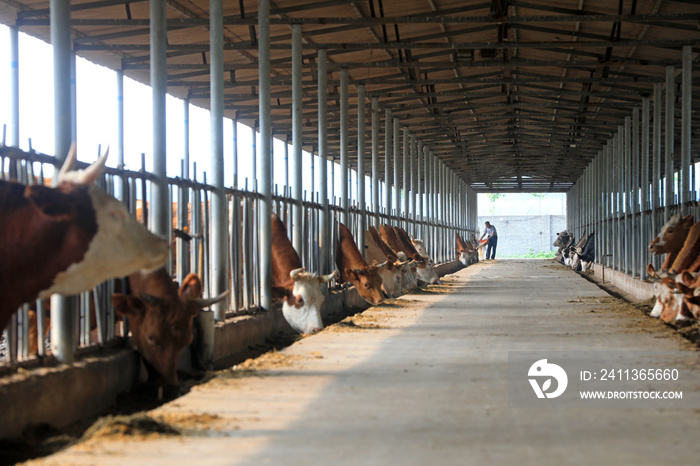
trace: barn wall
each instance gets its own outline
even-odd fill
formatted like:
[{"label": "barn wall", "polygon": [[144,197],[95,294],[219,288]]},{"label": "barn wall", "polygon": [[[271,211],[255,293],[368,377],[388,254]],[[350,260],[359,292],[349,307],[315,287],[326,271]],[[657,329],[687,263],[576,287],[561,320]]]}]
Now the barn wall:
[{"label": "barn wall", "polygon": [[527,253],[531,249],[537,252],[556,250],[552,246],[559,232],[565,229],[566,217],[562,215],[530,215],[526,216],[478,216],[478,223],[481,234],[484,229],[484,222],[488,221],[496,227],[498,234],[497,256],[521,255]]}]

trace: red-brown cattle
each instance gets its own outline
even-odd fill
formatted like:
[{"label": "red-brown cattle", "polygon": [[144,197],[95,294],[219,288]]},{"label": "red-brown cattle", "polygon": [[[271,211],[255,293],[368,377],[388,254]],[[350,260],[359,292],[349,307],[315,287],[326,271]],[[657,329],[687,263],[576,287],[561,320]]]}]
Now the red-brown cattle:
[{"label": "red-brown cattle", "polygon": [[349,230],[344,224],[340,223],[338,237],[336,241],[336,263],[340,272],[340,280],[349,282],[355,287],[362,298],[369,303],[373,305],[377,305],[383,300],[382,287],[382,281],[379,275],[378,270],[379,265],[375,263],[368,265],[365,261],[356,244],[352,235]]},{"label": "red-brown cattle", "polygon": [[147,274],[136,273],[129,276],[131,294],[113,293],[111,300],[116,312],[123,317],[127,317],[132,335],[131,342],[147,362],[167,383],[177,384],[177,366],[182,350],[193,341],[192,322],[201,309],[223,299],[227,293],[211,299],[201,299],[203,288],[200,280],[196,274],[187,274],[179,290],[165,269],[162,268]]},{"label": "red-brown cattle", "polygon": [[283,300],[283,315],[292,328],[303,334],[311,333],[323,329],[321,314],[324,297],[319,287],[334,277],[336,273],[320,276],[315,273],[309,273],[305,272],[300,259],[288,237],[285,226],[277,215],[272,213],[272,286],[273,298]]},{"label": "red-brown cattle", "polygon": [[649,246],[649,251],[657,255],[665,254],[666,252],[667,256],[661,268],[663,272],[669,270],[684,245],[688,233],[693,225],[693,215],[688,215],[681,220],[680,215],[674,215],[662,228],[658,235],[652,241]]},{"label": "red-brown cattle", "polygon": [[0,237],[0,330],[5,328],[14,312],[25,302],[40,298],[46,298],[55,293],[70,295],[85,291],[110,278],[124,276],[139,270],[154,270],[167,261],[168,245],[133,219],[120,202],[93,185],[103,171],[107,153],[83,172],[70,171],[75,159],[75,147],[73,146],[58,176],[58,186],[52,189],[41,185],[27,186],[12,182],[0,181],[0,222],[3,226]]}]

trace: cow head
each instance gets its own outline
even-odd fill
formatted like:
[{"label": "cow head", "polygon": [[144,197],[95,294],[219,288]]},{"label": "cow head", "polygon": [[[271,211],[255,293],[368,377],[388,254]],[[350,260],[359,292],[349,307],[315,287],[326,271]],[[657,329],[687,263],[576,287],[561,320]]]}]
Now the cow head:
[{"label": "cow head", "polygon": [[649,251],[658,255],[666,253],[678,251],[682,248],[689,231],[693,224],[693,215],[688,215],[681,220],[680,215],[674,215],[662,228],[658,235],[652,241],[649,246]]},{"label": "cow head", "polygon": [[[168,256],[168,243],[149,232],[147,228],[138,222],[128,213],[123,204],[94,185],[95,180],[102,174],[108,155],[108,151],[89,167],[82,171],[70,171],[76,159],[74,144],[58,176],[58,185],[55,190],[62,193],[70,193],[78,189],[87,189],[95,215],[97,229],[81,261],[72,265],[64,271],[57,274],[51,287],[41,292],[38,297],[46,298],[55,293],[70,295],[90,289],[108,278],[126,276],[140,270],[151,271],[163,265]],[[42,195],[39,189],[48,190],[47,188],[37,186],[33,196],[37,201],[48,197]],[[43,204],[45,209],[53,209],[58,208]]]},{"label": "cow head", "polygon": [[305,272],[305,267],[291,270],[289,274],[294,283],[292,291],[285,298],[282,305],[283,314],[286,320],[293,329],[302,334],[314,333],[323,329],[323,324],[321,314],[324,298],[320,286],[339,276],[337,271],[327,275]]},{"label": "cow head", "polygon": [[192,326],[193,320],[202,308],[224,299],[226,293],[212,299],[200,299],[203,291],[201,282],[196,274],[189,274],[184,280],[177,296],[168,295],[158,296],[143,294],[136,296],[114,293],[111,300],[117,314],[129,318],[129,327],[133,336],[132,342],[144,359],[168,383],[177,385],[178,379],[176,369],[182,350],[192,342],[193,336]]},{"label": "cow head", "polygon": [[410,260],[405,253],[402,251],[397,253],[398,260],[403,264],[400,269],[401,273],[401,288],[406,290],[411,289],[417,286],[417,269],[414,261]]},{"label": "cow head", "polygon": [[566,231],[562,231],[564,232],[557,233],[557,239],[554,241],[553,246],[556,247],[563,247],[567,246],[570,241],[571,235],[572,234]]},{"label": "cow head", "polygon": [[393,261],[390,259],[378,266],[378,272],[382,280],[383,290],[389,298],[395,298],[401,295],[402,274],[401,269],[408,261],[403,262],[399,261]]},{"label": "cow head", "polygon": [[423,241],[419,239],[412,240],[412,242],[417,252],[425,261],[425,265],[422,269],[419,265],[417,272],[419,279],[430,284],[442,284],[437,274],[434,269],[433,261],[429,258]]},{"label": "cow head", "polygon": [[344,271],[345,276],[350,283],[355,287],[362,298],[369,303],[373,305],[379,304],[384,298],[382,294],[382,281],[378,270],[379,268],[376,262],[371,265],[365,267],[353,269],[347,268]]}]

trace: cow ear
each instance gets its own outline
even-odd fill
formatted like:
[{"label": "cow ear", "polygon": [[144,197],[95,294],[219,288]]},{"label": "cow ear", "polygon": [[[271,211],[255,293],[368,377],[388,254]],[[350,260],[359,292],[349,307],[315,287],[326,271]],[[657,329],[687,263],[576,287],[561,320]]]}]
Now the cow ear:
[{"label": "cow ear", "polygon": [[140,298],[133,296],[120,293],[113,293],[111,299],[112,304],[117,314],[126,317],[136,317],[134,316],[142,317],[145,312],[145,304]]},{"label": "cow ear", "polygon": [[291,296],[291,291],[286,288],[282,286],[273,286],[271,287],[272,295],[273,299],[285,299]]},{"label": "cow ear", "polygon": [[390,271],[394,269],[394,265],[392,261],[386,261],[386,265],[387,269],[388,270]]},{"label": "cow ear", "polygon": [[197,275],[193,273],[189,273],[185,278],[179,290],[179,296],[184,299],[197,299],[201,297],[203,293],[203,287],[201,281]]},{"label": "cow ear", "polygon": [[58,216],[67,215],[71,213],[73,207],[71,197],[57,190],[38,185],[28,186],[25,191],[25,197],[44,213],[49,216]]}]

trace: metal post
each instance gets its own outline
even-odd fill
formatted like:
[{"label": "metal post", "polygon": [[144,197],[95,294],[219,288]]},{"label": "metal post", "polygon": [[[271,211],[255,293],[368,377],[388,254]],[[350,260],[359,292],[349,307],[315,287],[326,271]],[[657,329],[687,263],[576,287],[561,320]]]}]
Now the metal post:
[{"label": "metal post", "polygon": [[151,228],[156,234],[167,237],[169,232],[168,223],[168,191],[166,179],[166,113],[167,69],[166,57],[167,49],[167,36],[166,3],[159,0],[150,0],[150,48],[151,66],[150,73],[152,92],[153,124],[153,177],[151,184],[152,223]]},{"label": "metal post", "polygon": [[233,186],[234,189],[238,189],[238,140],[237,136],[238,130],[238,126],[237,115],[232,121],[232,138],[233,152],[232,156]]},{"label": "metal post", "polygon": [[670,216],[670,208],[675,203],[674,198],[675,184],[673,168],[674,150],[673,144],[674,130],[674,66],[667,66],[666,71],[666,87],[665,130],[665,176],[666,180],[665,197],[665,207],[666,217]]},{"label": "metal post", "polygon": [[365,85],[359,85],[358,90],[357,143],[357,178],[358,196],[357,194],[359,213],[359,223],[357,243],[364,257],[365,253],[366,209],[365,190],[365,172],[364,168],[365,148]]},{"label": "metal post", "polygon": [[415,223],[416,219],[416,167],[417,149],[416,138],[414,134],[411,134],[410,141],[410,161],[409,165],[410,175],[410,206],[409,210],[410,214],[410,219],[412,222],[412,232],[414,236],[418,234]]},{"label": "metal post", "polygon": [[638,253],[640,249],[636,246],[639,242],[639,235],[641,231],[640,216],[635,215],[641,210],[638,205],[640,192],[639,191],[640,146],[640,128],[639,115],[640,111],[639,107],[633,108],[632,123],[632,163],[631,206],[632,223],[631,230],[632,242],[631,240],[632,266],[631,274],[634,278],[637,274],[639,261],[641,258]]},{"label": "metal post", "polygon": [[258,0],[258,30],[259,38],[258,42],[259,72],[259,111],[261,144],[261,190],[262,198],[259,203],[260,211],[259,225],[260,266],[259,272],[261,291],[261,307],[267,310],[272,309],[271,280],[271,215],[272,211],[271,172],[270,142],[271,130],[271,96],[270,73],[270,0]]},{"label": "metal post", "polygon": [[[217,296],[228,289],[227,265],[228,261],[227,252],[227,200],[224,190],[224,156],[223,151],[224,141],[223,136],[224,102],[223,15],[223,0],[210,0],[210,104],[211,158],[211,183],[214,188],[212,192],[211,203],[211,227],[210,258],[212,270],[211,281],[211,292],[213,296]],[[218,303],[211,305],[216,321],[224,321],[226,312],[228,308],[228,298]]]},{"label": "metal post", "polygon": [[[53,49],[54,71],[54,121],[55,155],[57,159],[64,161],[71,144],[72,126],[73,116],[71,106],[71,74],[70,59],[71,55],[70,0],[50,0],[50,33]],[[70,364],[74,361],[75,336],[74,327],[74,309],[72,305],[73,300],[59,295],[53,295],[51,299],[52,310],[54,323],[51,336],[52,350],[60,362]],[[53,183],[57,184],[57,176],[53,176]]]},{"label": "metal post", "polygon": [[623,163],[625,168],[621,170],[623,178],[624,202],[624,208],[625,212],[623,228],[624,240],[624,272],[629,274],[631,267],[631,242],[632,238],[631,217],[631,175],[632,158],[631,141],[631,119],[629,116],[624,119],[624,135],[623,144],[624,142]]},{"label": "metal post", "polygon": [[[124,82],[123,70],[117,70],[117,145],[116,149],[117,155],[117,166],[120,170],[124,168],[124,90],[123,86]],[[119,178],[119,185],[118,198],[124,202],[127,198],[126,194],[127,188],[125,178]]]},{"label": "metal post", "polygon": [[372,210],[374,214],[374,219],[373,223],[375,227],[379,228],[380,201],[379,203],[379,116],[378,97],[372,97],[372,150],[371,158],[372,156]]},{"label": "metal post", "polygon": [[252,185],[251,187],[251,191],[257,191],[258,187],[257,160],[258,156],[257,145],[257,138],[256,125],[254,124],[251,128],[251,140],[252,144],[251,153],[251,165],[252,169],[251,180]]},{"label": "metal post", "polygon": [[325,49],[319,49],[318,54],[318,148],[320,162],[319,173],[319,193],[321,208],[319,219],[320,223],[319,234],[319,258],[320,262],[319,273],[327,273],[330,266],[329,262],[330,234],[330,230],[329,226],[330,222],[328,192],[328,185],[327,128],[327,53]]},{"label": "metal post", "polygon": [[418,140],[417,166],[416,187],[415,191],[416,191],[417,202],[416,209],[416,221],[420,223],[417,226],[416,235],[420,235],[421,239],[425,240],[425,233],[423,229],[423,192],[424,152],[425,148],[422,140]]},{"label": "metal post", "polygon": [[398,118],[393,118],[393,133],[394,137],[393,152],[393,164],[394,168],[393,175],[394,194],[393,201],[393,206],[395,210],[395,214],[397,218],[401,215],[400,195],[399,172],[401,167],[400,154],[400,148],[399,127],[400,123]]},{"label": "metal post", "polygon": [[[11,84],[10,96],[11,116],[11,128],[9,145],[19,148],[20,142],[20,110],[19,91],[20,87],[19,82],[19,36],[18,38],[19,28],[16,26],[10,26],[10,66],[11,70],[10,74]],[[10,178],[16,178],[16,172],[17,164],[11,161],[10,166]]]},{"label": "metal post", "polygon": [[[659,227],[659,213],[661,205],[660,200],[661,164],[661,130],[662,84],[657,82],[654,87],[653,125],[652,130],[652,188],[651,219],[652,237],[658,233]],[[652,262],[656,268],[659,264],[659,259],[652,255]]]},{"label": "metal post", "polygon": [[292,136],[293,148],[292,152],[293,174],[293,218],[292,222],[293,234],[293,247],[301,256],[304,245],[303,228],[302,222],[303,212],[302,159],[302,148],[303,144],[302,133],[302,36],[301,25],[296,24],[292,26]]},{"label": "metal post", "polygon": [[680,193],[681,213],[686,214],[690,214],[693,210],[689,204],[691,186],[690,182],[691,160],[691,129],[692,117],[691,113],[692,109],[692,46],[684,46],[682,58],[682,105],[681,136],[681,186]]},{"label": "metal post", "polygon": [[340,168],[341,190],[340,195],[341,199],[341,222],[347,226],[349,223],[349,193],[348,186],[349,182],[348,157],[348,84],[349,78],[347,68],[342,68],[341,73],[340,106]]},{"label": "metal post", "polygon": [[403,127],[403,153],[402,188],[403,202],[402,213],[405,219],[404,225],[408,231],[409,203],[410,173],[409,168],[409,140],[408,127]]},{"label": "metal post", "polygon": [[392,198],[391,189],[392,182],[391,161],[391,155],[393,149],[392,126],[392,115],[391,111],[388,107],[385,111],[385,136],[384,155],[385,153],[384,162],[385,174],[384,181],[385,185],[384,198],[384,204],[387,217],[391,215]]},{"label": "metal post", "polygon": [[[649,230],[647,226],[648,220],[647,218],[650,207],[649,202],[649,195],[650,181],[649,177],[650,165],[649,136],[650,104],[649,97],[645,96],[642,100],[641,140],[641,223],[639,251],[640,257],[639,269],[640,273],[640,279],[646,279],[646,269],[647,245],[651,238]],[[653,220],[653,211],[651,216]]]}]

